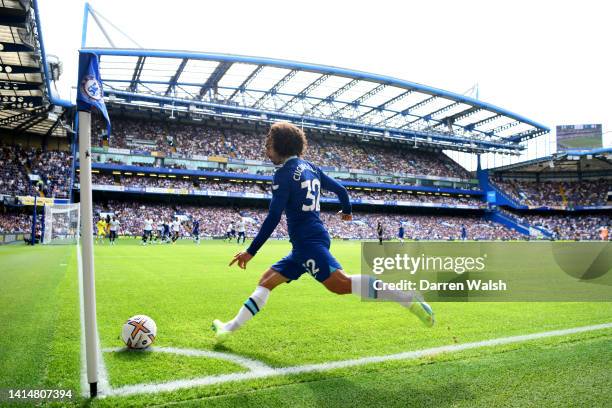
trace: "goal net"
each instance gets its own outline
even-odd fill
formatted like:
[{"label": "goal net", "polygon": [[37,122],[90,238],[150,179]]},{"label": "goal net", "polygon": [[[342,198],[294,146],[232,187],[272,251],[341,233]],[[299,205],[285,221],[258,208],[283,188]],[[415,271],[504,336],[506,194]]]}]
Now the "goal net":
[{"label": "goal net", "polygon": [[78,204],[57,204],[50,206],[45,206],[43,244],[76,244],[79,236],[80,222],[80,205]]}]

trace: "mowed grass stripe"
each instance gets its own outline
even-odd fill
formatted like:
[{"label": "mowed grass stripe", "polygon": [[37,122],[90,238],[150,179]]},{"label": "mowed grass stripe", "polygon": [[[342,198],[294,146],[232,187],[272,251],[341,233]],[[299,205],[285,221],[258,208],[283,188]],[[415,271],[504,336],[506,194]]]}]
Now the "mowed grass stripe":
[{"label": "mowed grass stripe", "polygon": [[16,387],[33,388],[40,387],[47,368],[46,366],[51,346],[50,340],[54,334],[59,304],[58,287],[65,277],[71,255],[70,251],[74,248],[69,246],[39,247],[34,248],[19,244],[0,247],[0,388]]}]

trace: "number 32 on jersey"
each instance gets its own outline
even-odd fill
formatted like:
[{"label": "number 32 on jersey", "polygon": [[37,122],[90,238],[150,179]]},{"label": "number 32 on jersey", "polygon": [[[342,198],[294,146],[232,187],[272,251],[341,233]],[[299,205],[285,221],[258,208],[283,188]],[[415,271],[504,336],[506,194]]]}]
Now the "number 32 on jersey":
[{"label": "number 32 on jersey", "polygon": [[307,188],[306,199],[311,200],[310,204],[302,204],[302,211],[320,211],[320,179],[312,179],[306,180],[301,183],[301,188]]}]

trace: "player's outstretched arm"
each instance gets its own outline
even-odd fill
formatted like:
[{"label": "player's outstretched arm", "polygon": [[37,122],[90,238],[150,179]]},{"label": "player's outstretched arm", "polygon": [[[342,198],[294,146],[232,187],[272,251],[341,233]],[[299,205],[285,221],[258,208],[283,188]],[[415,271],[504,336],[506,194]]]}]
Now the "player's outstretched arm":
[{"label": "player's outstretched arm", "polygon": [[321,182],[321,188],[332,192],[336,194],[342,206],[343,220],[352,220],[351,212],[352,214],[352,208],[347,190],[339,183],[334,179],[325,174],[322,170],[319,169]]}]

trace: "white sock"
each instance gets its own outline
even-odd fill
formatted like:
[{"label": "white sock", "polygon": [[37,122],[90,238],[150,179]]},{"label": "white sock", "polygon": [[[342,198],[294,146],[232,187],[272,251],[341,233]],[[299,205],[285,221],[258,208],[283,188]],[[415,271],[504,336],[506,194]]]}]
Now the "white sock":
[{"label": "white sock", "polygon": [[241,308],[235,318],[225,324],[225,330],[234,331],[238,329],[248,321],[263,308],[266,303],[270,293],[270,290],[262,286],[257,286],[257,287],[251,296],[247,300]]},{"label": "white sock", "polygon": [[367,275],[350,275],[352,293],[353,294],[362,298],[373,299],[388,300],[396,302],[407,308],[411,306],[414,295],[414,291],[386,290],[376,290],[374,287],[375,278]]}]

